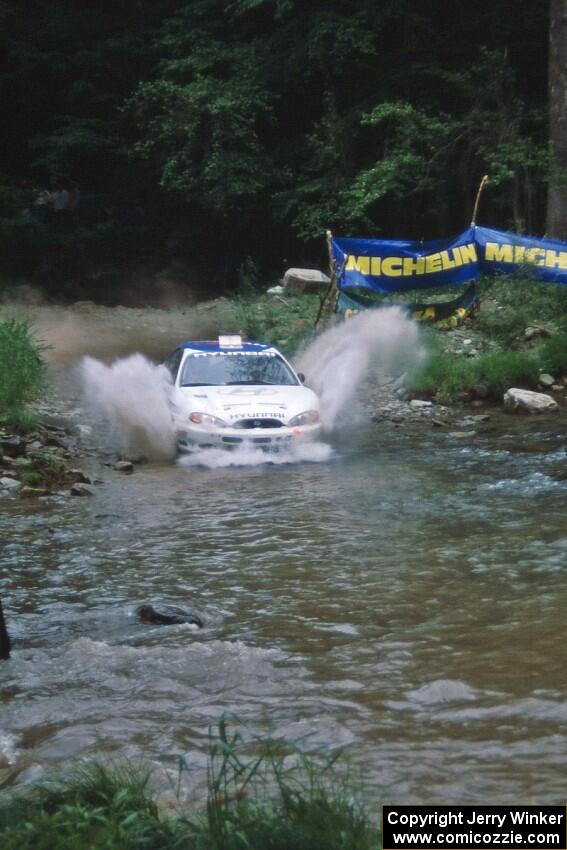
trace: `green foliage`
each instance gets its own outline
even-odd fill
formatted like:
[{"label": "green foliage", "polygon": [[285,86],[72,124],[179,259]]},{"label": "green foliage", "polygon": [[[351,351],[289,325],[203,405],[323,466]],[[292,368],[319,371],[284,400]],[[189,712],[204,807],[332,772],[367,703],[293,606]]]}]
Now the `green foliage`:
[{"label": "green foliage", "polygon": [[140,85],[126,104],[126,113],[135,119],[140,138],[134,149],[157,168],[161,185],[166,189],[190,198],[198,197],[201,208],[215,215],[239,212],[239,204],[255,198],[266,187],[271,171],[270,161],[260,141],[258,130],[260,123],[270,121],[271,97],[260,72],[259,39],[245,40],[239,32],[225,26],[224,16],[216,17],[213,2],[202,1],[183,8],[164,24],[161,46],[163,52],[159,78]]},{"label": "green foliage", "polygon": [[437,174],[432,165],[435,155],[445,148],[458,125],[451,117],[443,113],[429,114],[407,102],[384,102],[375,107],[372,111],[361,116],[361,125],[379,128],[383,147],[382,157],[371,166],[360,171],[353,180],[345,195],[348,216],[353,223],[366,219],[375,203],[385,197],[402,197],[425,191],[434,191]]},{"label": "green foliage", "polygon": [[0,424],[8,430],[20,434],[27,434],[36,430],[39,422],[38,416],[31,411],[21,408],[13,408],[4,413],[0,412]]},{"label": "green foliage", "polygon": [[13,423],[19,422],[26,427],[32,422],[24,413],[25,406],[36,400],[42,384],[44,366],[41,353],[43,348],[34,338],[27,321],[7,320],[0,323],[0,418],[5,418]]},{"label": "green foliage", "polygon": [[523,341],[525,329],[530,323],[533,312],[523,306],[509,304],[499,310],[481,309],[475,320],[475,327],[488,339],[493,341],[503,348],[516,348]]},{"label": "green foliage", "polygon": [[235,330],[244,334],[249,339],[273,343],[287,356],[292,356],[311,339],[315,332],[313,326],[318,307],[319,297],[315,295],[275,297],[267,295],[263,297],[246,293],[233,299],[235,322]]},{"label": "green foliage", "polygon": [[466,399],[477,395],[500,401],[504,392],[512,386],[530,388],[537,387],[539,372],[538,362],[535,358],[527,354],[516,352],[488,353],[474,358],[464,358],[449,354],[437,352],[430,357],[422,368],[413,377],[409,386],[411,393],[435,396],[439,401],[452,402]]},{"label": "green foliage", "polygon": [[[490,279],[483,279],[481,283],[481,293],[494,299],[503,310],[498,310],[497,315],[505,311],[516,311],[523,313],[528,322],[532,324],[538,321],[549,321],[560,326],[567,325],[567,287],[534,281],[530,267],[526,266],[523,270],[523,274],[514,276],[503,276]],[[486,316],[486,311],[480,310],[479,319],[482,323],[483,312]]]},{"label": "green foliage", "polygon": [[63,485],[68,479],[69,469],[67,463],[63,459],[53,452],[46,450],[37,450],[33,451],[28,451],[27,455],[31,462],[30,471],[27,471],[22,474],[22,481],[27,475],[29,479],[24,482],[32,486],[39,486],[56,489],[58,487]]},{"label": "green foliage", "polygon": [[[483,0],[448,17],[439,5],[411,0],[345,3],[341,0],[195,0],[172,4],[169,0],[141,0],[134,4],[58,2],[56,10],[45,0],[31,0],[23,16],[14,0],[6,0],[1,9],[7,56],[0,73],[8,145],[0,185],[1,246],[3,267],[32,276],[49,292],[110,299],[123,272],[136,265],[156,270],[172,259],[183,259],[191,271],[198,261],[204,279],[236,287],[237,269],[250,254],[270,276],[286,255],[321,264],[325,228],[342,233],[432,238],[459,230],[469,217],[479,178],[487,171],[493,176],[482,202],[483,220],[542,233],[548,163],[546,100],[547,16],[530,0]],[[54,189],[59,180],[78,181],[86,204],[67,233],[33,206],[40,190]],[[88,197],[98,210],[86,213]]]},{"label": "green foliage", "polygon": [[139,773],[127,768],[115,768],[112,772],[98,765],[92,765],[75,774],[66,782],[54,787],[41,788],[29,797],[23,796],[0,806],[0,834],[4,850],[78,850],[89,848],[104,848],[108,850],[136,850],[141,847],[153,848],[172,847],[171,830],[160,822],[156,807],[147,794],[148,773]]},{"label": "green foliage", "polygon": [[215,728],[209,729],[208,797],[205,815],[187,821],[180,833],[182,846],[194,847],[200,850],[332,850],[368,850],[377,846],[379,836],[348,781],[339,777],[335,769],[338,756],[306,756],[295,742],[267,739],[246,741],[240,731],[231,731],[229,715],[223,715]]},{"label": "green foliage", "polygon": [[551,373],[556,378],[567,375],[567,333],[560,333],[546,340],[541,347],[539,354],[541,367],[547,372]]},{"label": "green foliage", "polygon": [[503,393],[512,386],[517,387],[536,388],[539,375],[539,366],[537,360],[528,354],[517,352],[504,352],[499,354],[495,353],[484,354],[470,361],[470,368],[469,389],[472,391],[481,385],[485,386],[490,397],[501,401]]},{"label": "green foliage", "polygon": [[[293,742],[267,740],[244,741],[241,731],[231,731],[227,717],[223,715],[216,729],[209,732],[208,798],[205,812],[181,812],[176,819],[162,816],[148,791],[149,774],[126,767],[109,769],[96,764],[87,766],[64,782],[22,793],[0,803],[0,837],[3,850],[130,850],[244,850],[375,850],[380,836],[347,781],[339,778],[335,770],[336,757],[306,757]],[[181,758],[179,779],[185,766]]]}]

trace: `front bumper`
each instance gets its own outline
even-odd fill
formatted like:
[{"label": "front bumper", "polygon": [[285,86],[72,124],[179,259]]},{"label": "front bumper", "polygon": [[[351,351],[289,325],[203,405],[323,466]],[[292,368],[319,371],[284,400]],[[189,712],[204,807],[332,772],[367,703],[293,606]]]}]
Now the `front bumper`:
[{"label": "front bumper", "polygon": [[256,428],[252,429],[220,428],[209,426],[201,427],[197,425],[178,427],[176,431],[177,444],[180,451],[189,452],[201,449],[214,448],[235,449],[241,447],[268,450],[279,450],[293,447],[296,443],[314,439],[319,436],[322,425],[318,424],[293,427],[289,426],[283,426],[276,428]]}]

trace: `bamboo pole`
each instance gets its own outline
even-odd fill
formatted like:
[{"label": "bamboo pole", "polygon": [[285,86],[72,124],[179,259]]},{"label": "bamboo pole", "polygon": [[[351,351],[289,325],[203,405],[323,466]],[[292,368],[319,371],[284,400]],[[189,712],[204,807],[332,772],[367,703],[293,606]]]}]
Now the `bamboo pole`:
[{"label": "bamboo pole", "polygon": [[489,175],[485,175],[482,179],[477,192],[472,218],[471,224],[470,226],[472,227],[476,226],[476,219],[478,211],[481,195],[486,185],[489,180]]},{"label": "bamboo pole", "polygon": [[0,602],[0,660],[6,660],[10,657],[11,644],[5,623],[1,599]]}]

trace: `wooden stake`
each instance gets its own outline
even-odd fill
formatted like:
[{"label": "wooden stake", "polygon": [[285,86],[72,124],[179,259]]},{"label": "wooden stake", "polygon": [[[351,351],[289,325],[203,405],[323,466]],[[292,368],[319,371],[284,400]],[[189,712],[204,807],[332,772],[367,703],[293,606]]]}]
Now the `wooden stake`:
[{"label": "wooden stake", "polygon": [[1,601],[0,599],[0,660],[6,660],[10,657],[11,644],[9,636],[6,628]]},{"label": "wooden stake", "polygon": [[326,231],[326,238],[329,261],[329,273],[330,281],[328,286],[320,301],[318,312],[315,320],[314,327],[317,327],[321,317],[325,303],[336,285],[336,263],[333,257],[332,250],[332,232],[329,230]]},{"label": "wooden stake", "polygon": [[476,219],[481,195],[483,190],[489,179],[489,175],[485,175],[482,179],[478,190],[473,211],[472,221],[470,226],[473,227],[476,225]]}]

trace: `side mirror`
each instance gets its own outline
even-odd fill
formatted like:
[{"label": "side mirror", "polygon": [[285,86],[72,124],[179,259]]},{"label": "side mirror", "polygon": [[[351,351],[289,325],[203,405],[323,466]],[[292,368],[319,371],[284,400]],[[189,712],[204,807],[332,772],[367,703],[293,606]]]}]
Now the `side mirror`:
[{"label": "side mirror", "polygon": [[304,373],[300,372],[298,374],[297,372],[297,376],[302,384],[303,383],[305,382],[305,377]]}]

